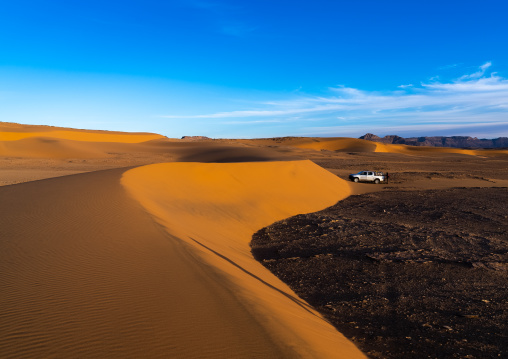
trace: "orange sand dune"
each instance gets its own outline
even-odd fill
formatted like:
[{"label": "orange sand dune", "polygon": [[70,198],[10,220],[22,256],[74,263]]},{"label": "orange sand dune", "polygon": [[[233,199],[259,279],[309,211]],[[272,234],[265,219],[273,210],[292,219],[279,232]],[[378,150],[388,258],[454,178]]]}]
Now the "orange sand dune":
[{"label": "orange sand dune", "polygon": [[394,153],[406,154],[411,155],[419,154],[423,155],[434,154],[460,154],[476,156],[484,156],[486,157],[504,155],[508,155],[508,150],[497,150],[477,149],[473,150],[447,147],[414,146],[405,145],[388,144],[376,143],[376,148],[375,152]]},{"label": "orange sand dune", "polygon": [[508,155],[508,150],[492,150],[478,149],[474,150],[443,147],[415,146],[392,144],[384,144],[360,139],[350,138],[344,138],[284,137],[282,138],[247,140],[236,140],[242,143],[266,146],[288,146],[305,149],[324,150],[343,152],[373,152],[392,153],[410,155],[455,154],[460,154],[489,157]]},{"label": "orange sand dune", "polygon": [[300,139],[287,143],[295,147],[322,150],[356,152],[371,152],[394,153],[410,155],[448,154],[461,154],[477,156],[486,156],[486,157],[502,155],[508,155],[508,150],[485,150],[481,149],[475,150],[443,147],[415,146],[392,144],[386,144],[373,142],[360,139],[348,138],[309,138],[307,139]]},{"label": "orange sand dune", "polygon": [[233,162],[256,161],[278,160],[291,158],[290,154],[285,156],[267,149],[243,147],[231,144],[225,145],[217,143],[189,142],[180,142],[163,139],[152,140],[140,143],[88,142],[60,139],[41,137],[33,137],[15,141],[0,141],[0,157],[37,158],[65,159],[90,158],[101,158],[110,157],[121,154],[129,154],[142,153],[146,155],[153,154],[172,154],[178,161],[189,162]]},{"label": "orange sand dune", "polygon": [[[163,135],[144,133],[134,133],[68,129],[45,126],[36,126],[7,123],[0,122],[0,156],[28,158],[95,158],[108,157],[108,153],[126,150],[121,145],[138,144],[156,140],[166,139]],[[118,148],[114,146],[114,143],[121,146]],[[136,148],[130,148],[131,152],[136,150]]]},{"label": "orange sand dune", "polygon": [[474,150],[443,147],[417,146],[378,143],[360,139],[348,138],[297,138],[299,139],[290,140],[284,143],[295,147],[322,150],[356,152],[371,152],[394,153],[410,155],[445,154],[463,154],[467,155],[491,157],[491,156],[508,155],[508,150],[488,150],[480,149]]},{"label": "orange sand dune", "polygon": [[[13,140],[31,137],[46,137],[70,139],[85,141],[100,142],[117,142],[136,143],[145,141],[150,139],[161,138],[165,138],[164,136],[152,133],[140,132],[126,132],[116,131],[94,130],[80,129],[60,127],[40,125],[30,125],[5,122],[0,122],[0,134],[2,140]],[[81,135],[84,139],[76,139]]]},{"label": "orange sand dune", "polygon": [[255,317],[278,343],[304,357],[315,358],[349,358],[364,357],[356,348],[304,302],[297,297],[285,284],[275,277],[252,257],[249,245],[253,232],[275,221],[300,213],[309,212],[326,207],[345,197],[350,193],[348,184],[309,161],[290,162],[240,163],[216,164],[182,163],[156,164],[133,169],[123,174],[122,183],[137,200],[164,225],[170,234],[182,239],[193,246],[204,261],[226,278],[222,283],[228,291],[234,292],[245,304],[246,309]]},{"label": "orange sand dune", "polygon": [[164,136],[155,134],[132,134],[124,133],[124,134],[101,132],[102,133],[69,130],[65,131],[59,130],[61,131],[15,132],[0,132],[0,141],[15,141],[33,137],[40,138],[64,139],[68,140],[90,142],[109,142],[132,143],[137,143],[149,141],[151,140],[164,138]]},{"label": "orange sand dune", "polygon": [[[24,125],[0,122],[0,157],[31,158],[62,159],[87,159],[107,158],[120,155],[126,156],[136,154],[143,154],[146,158],[148,154],[167,154],[180,161],[219,162],[260,161],[286,159],[290,156],[283,156],[268,149],[247,147],[243,144],[208,141],[183,141],[167,138],[161,135],[146,133],[134,133],[71,129],[41,126]],[[169,158],[164,158],[161,162],[167,162]]]},{"label": "orange sand dune", "polygon": [[375,144],[370,141],[360,139],[348,138],[321,138],[319,139],[307,140],[295,145],[295,147],[312,149],[319,150],[341,151],[354,152],[374,152],[376,148]]},{"label": "orange sand dune", "polygon": [[34,158],[66,159],[77,158],[100,158],[111,157],[120,154],[127,154],[144,153],[148,154],[167,153],[174,152],[176,154],[182,151],[176,146],[175,142],[164,139],[159,139],[138,143],[116,142],[98,142],[80,141],[43,137],[30,137],[24,139],[13,141],[0,141],[0,156],[5,157]]},{"label": "orange sand dune", "polygon": [[[153,358],[269,358],[320,357],[347,358],[364,357],[360,352],[277,279],[251,258],[248,243],[254,230],[275,220],[303,211],[312,211],[329,205],[348,194],[348,185],[310,162],[213,164],[179,163],[152,165],[129,170],[119,169],[87,173],[0,187],[0,287],[0,357],[44,358],[48,357]],[[166,231],[128,195],[120,181],[129,191],[171,229]],[[177,239],[176,234],[188,242]]]},{"label": "orange sand dune", "polygon": [[111,170],[50,179],[0,188],[0,287],[0,358],[7,358],[291,358],[291,350],[274,341],[214,272],[195,259],[194,249],[164,232],[136,202],[128,197],[119,183],[123,170]]},{"label": "orange sand dune", "polygon": [[45,137],[30,137],[19,140],[0,142],[0,155],[7,157],[34,158],[58,158],[62,159],[69,158],[98,158],[107,157],[106,151],[103,151],[99,146],[95,146],[79,141],[60,139]]},{"label": "orange sand dune", "polygon": [[219,163],[242,162],[286,160],[293,158],[291,155],[284,155],[265,148],[256,148],[240,146],[237,144],[227,144],[199,142],[193,144],[188,142],[186,143],[181,143],[179,148],[175,150],[178,155],[178,161],[185,162],[214,162]]},{"label": "orange sand dune", "polygon": [[501,150],[503,149],[497,150],[485,149],[483,150],[476,150],[476,155],[479,156],[491,157],[502,156],[508,156],[508,150]]},{"label": "orange sand dune", "polygon": [[411,154],[445,154],[449,153],[456,154],[477,155],[477,150],[469,150],[456,148],[442,147],[418,146],[413,146],[393,144],[388,144],[376,143],[376,152],[390,153]]},{"label": "orange sand dune", "polygon": [[374,152],[376,147],[374,143],[365,140],[350,138],[331,138],[309,137],[282,137],[278,138],[256,139],[244,139],[234,140],[232,141],[243,143],[248,145],[252,145],[272,147],[292,147],[304,149],[324,150],[348,152]]}]

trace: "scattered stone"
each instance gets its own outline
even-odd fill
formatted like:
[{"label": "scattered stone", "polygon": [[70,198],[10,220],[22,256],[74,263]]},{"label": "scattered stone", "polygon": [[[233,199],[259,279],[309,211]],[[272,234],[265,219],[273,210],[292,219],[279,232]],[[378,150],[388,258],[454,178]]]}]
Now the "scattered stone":
[{"label": "scattered stone", "polygon": [[[351,197],[321,212],[296,216],[262,230],[253,236],[252,252],[259,261],[275,252],[270,248],[276,248],[278,254],[263,264],[287,283],[295,292],[318,310],[348,338],[354,337],[356,344],[373,358],[395,359],[410,358],[494,358],[500,353],[508,354],[508,312],[505,307],[508,296],[508,272],[496,268],[508,264],[508,224],[504,207],[498,203],[508,203],[508,191],[504,188],[456,188],[444,190],[412,191],[391,190]],[[328,235],[322,236],[324,230]]]}]

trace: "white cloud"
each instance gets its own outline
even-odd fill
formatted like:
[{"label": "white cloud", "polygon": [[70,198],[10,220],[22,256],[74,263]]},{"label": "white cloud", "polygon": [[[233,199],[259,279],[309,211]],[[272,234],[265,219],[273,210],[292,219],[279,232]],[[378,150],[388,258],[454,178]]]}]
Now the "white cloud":
[{"label": "white cloud", "polygon": [[[451,123],[445,124],[438,124],[434,123],[430,124],[406,125],[402,124],[389,126],[377,126],[369,127],[369,132],[381,135],[394,134],[403,135],[407,134],[413,136],[415,132],[419,132],[429,136],[438,135],[448,135],[451,133],[455,135],[471,135],[471,130],[478,133],[474,136],[485,137],[490,137],[490,130],[499,131],[499,127],[505,128],[504,135],[507,136],[506,126],[508,126],[508,122],[501,123],[497,122],[480,123],[456,124]],[[309,127],[305,128],[304,132],[309,135],[321,136],[330,133],[338,133],[349,136],[357,136],[358,128],[354,126],[333,126],[329,127]],[[502,131],[499,136],[503,136]],[[480,129],[483,132],[478,132]]]},{"label": "white cloud", "polygon": [[[487,61],[477,72],[462,76],[453,82],[439,82],[423,83],[419,86],[400,85],[398,90],[389,92],[363,91],[359,89],[342,86],[331,88],[329,96],[306,96],[301,93],[291,94],[289,99],[282,101],[266,101],[258,103],[256,108],[190,116],[165,116],[168,118],[215,119],[231,119],[230,124],[243,125],[264,124],[268,127],[264,130],[269,136],[269,123],[284,120],[287,124],[287,135],[299,134],[346,135],[351,131],[358,135],[377,130],[384,133],[386,129],[408,132],[411,128],[415,133],[428,134],[434,129],[441,131],[448,130],[452,132],[461,129],[478,131],[481,127],[492,128],[492,137],[508,134],[508,80],[492,73],[488,78],[485,74],[492,64]],[[294,120],[287,121],[288,117]]]},{"label": "white cloud", "polygon": [[[249,121],[249,124],[256,124],[275,123],[281,123],[286,122],[280,119],[267,119],[263,120],[257,120]],[[243,121],[223,121],[225,122],[221,122],[221,124],[227,125],[244,124],[246,123]]]},{"label": "white cloud", "polygon": [[491,62],[486,62],[486,63],[480,66],[479,71],[476,72],[471,74],[465,75],[460,78],[461,80],[474,79],[480,78],[483,77],[486,71],[492,64]]}]

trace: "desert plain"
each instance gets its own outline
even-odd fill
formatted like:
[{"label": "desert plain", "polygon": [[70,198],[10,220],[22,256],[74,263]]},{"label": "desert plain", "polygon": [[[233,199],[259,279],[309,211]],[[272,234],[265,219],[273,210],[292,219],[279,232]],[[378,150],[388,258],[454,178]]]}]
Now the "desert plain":
[{"label": "desert plain", "polygon": [[[507,356],[507,224],[506,207],[508,180],[508,149],[485,150],[389,145],[351,138],[171,139],[156,134],[81,130],[0,122],[0,358],[285,358],[444,357],[495,358]],[[363,170],[389,171],[391,178],[388,184],[360,184],[348,182],[348,175]]]}]

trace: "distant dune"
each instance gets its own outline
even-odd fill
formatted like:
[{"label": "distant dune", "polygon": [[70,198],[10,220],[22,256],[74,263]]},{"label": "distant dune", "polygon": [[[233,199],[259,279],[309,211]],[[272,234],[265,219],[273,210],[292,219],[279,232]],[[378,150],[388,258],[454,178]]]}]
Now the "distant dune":
[{"label": "distant dune", "polygon": [[[130,132],[112,131],[98,130],[80,129],[60,127],[40,125],[29,125],[6,122],[0,122],[0,132],[2,135],[2,140],[6,140],[19,139],[27,137],[41,137],[48,135],[47,137],[53,137],[71,139],[81,140],[82,141],[105,142],[104,139],[108,139],[108,142],[140,142],[148,140],[146,138],[166,138],[158,134],[143,132]],[[145,139],[137,141],[143,137]],[[137,138],[136,141],[132,139]]]},{"label": "distant dune", "polygon": [[[508,181],[507,150],[470,150],[378,143],[361,139],[284,137],[265,139],[170,139],[157,134],[100,131],[0,123],[0,321],[0,357],[12,358],[81,357],[121,358],[226,358],[365,358],[363,354],[306,302],[253,258],[250,246],[252,235],[261,228],[294,215],[323,209],[350,195],[393,188],[474,186],[507,187]],[[389,186],[345,182],[348,173],[377,168],[389,171],[393,176]]]},{"label": "distant dune", "polygon": [[[23,125],[12,123],[0,122],[0,156],[28,158],[104,158],[116,153],[127,152],[148,152],[157,153],[171,151],[180,157],[183,161],[231,162],[279,159],[286,156],[277,155],[259,147],[286,147],[344,152],[377,152],[407,154],[430,153],[456,153],[481,156],[488,156],[508,154],[508,150],[481,150],[459,149],[447,147],[417,146],[390,143],[373,135],[361,136],[367,139],[341,138],[323,138],[283,137],[267,139],[241,140],[221,140],[215,141],[203,136],[187,136],[183,140],[171,139],[161,135],[149,133],[137,133],[91,130],[80,130],[47,126]],[[251,149],[238,147],[242,144],[258,147],[255,151]],[[236,151],[230,150],[236,144]]]},{"label": "distant dune", "polygon": [[[285,138],[281,140],[274,139],[270,141],[281,144],[279,145],[290,146],[305,149],[324,150],[340,152],[353,152],[357,153],[368,152],[395,153],[397,154],[416,155],[420,154],[424,155],[441,154],[447,153],[452,154],[461,154],[477,156],[485,156],[508,155],[508,150],[476,149],[465,149],[446,147],[420,146],[415,146],[399,144],[389,144],[378,142],[373,142],[369,140],[349,138]],[[252,143],[269,143],[270,140],[253,140]]]},{"label": "distant dune", "polygon": [[323,138],[318,140],[308,142],[304,142],[296,146],[302,148],[307,148],[319,150],[341,151],[354,152],[372,152],[376,151],[376,145],[371,143],[367,141],[357,139],[347,138],[333,138],[327,139]]},{"label": "distant dune", "polygon": [[269,146],[294,147],[304,149],[311,149],[319,151],[324,150],[339,152],[352,152],[356,153],[371,152],[388,153],[412,155],[426,155],[443,154],[447,153],[452,154],[462,154],[476,156],[487,156],[508,155],[508,150],[496,149],[497,150],[487,149],[465,149],[446,147],[420,146],[416,146],[400,144],[389,144],[365,139],[343,138],[339,137],[323,138],[314,137],[310,138],[300,137],[282,137],[282,138],[248,140],[238,140],[239,142]]},{"label": "distant dune", "polygon": [[281,155],[266,150],[237,144],[197,144],[165,140],[162,136],[147,134],[109,133],[65,130],[35,131],[15,126],[2,133],[0,158],[10,161],[39,158],[62,166],[71,157],[99,164],[114,151],[142,154],[149,158],[162,151],[184,161],[231,162],[236,163],[212,163],[178,162],[92,172],[0,187],[0,225],[2,237],[0,244],[0,283],[3,289],[0,299],[0,356],[30,358],[53,357],[92,357],[285,358],[303,357],[344,358],[364,358],[363,354],[284,284],[253,259],[249,245],[252,234],[258,229],[275,221],[295,214],[323,209],[349,194],[349,184],[309,161],[272,162]]},{"label": "distant dune", "polygon": [[0,156],[35,158],[94,158],[107,157],[109,153],[120,150],[123,144],[137,144],[149,141],[165,139],[163,135],[144,133],[135,133],[69,129],[45,126],[21,125],[17,124],[0,122]]},{"label": "distant dune", "polygon": [[474,149],[476,150],[445,147],[414,146],[376,143],[376,152],[395,153],[410,155],[419,155],[459,154],[488,157],[502,155],[508,155],[508,150]]},{"label": "distant dune", "polygon": [[331,138],[309,137],[279,137],[275,138],[260,139],[244,140],[234,140],[239,142],[254,145],[268,146],[293,147],[305,149],[323,150],[351,152],[372,152],[375,150],[376,146],[369,141],[351,138],[337,138],[333,137]]}]

